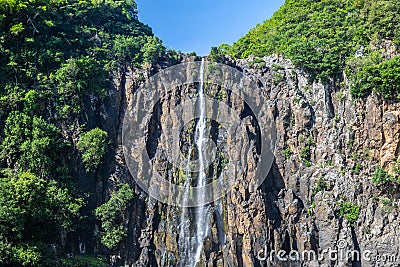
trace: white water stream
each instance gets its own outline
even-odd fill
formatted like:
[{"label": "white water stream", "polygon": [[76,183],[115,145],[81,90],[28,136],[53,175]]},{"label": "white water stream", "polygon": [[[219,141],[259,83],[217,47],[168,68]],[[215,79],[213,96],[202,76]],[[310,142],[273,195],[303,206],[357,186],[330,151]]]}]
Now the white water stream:
[{"label": "white water stream", "polygon": [[[191,267],[195,267],[200,261],[203,246],[203,242],[207,235],[209,230],[208,211],[208,205],[204,205],[196,208],[182,208],[180,220],[180,233],[179,237],[180,253],[179,266]],[[200,71],[200,83],[198,89],[198,107],[199,115],[195,131],[195,144],[197,148],[197,156],[199,168],[197,178],[197,188],[207,184],[207,179],[205,167],[206,143],[206,106],[204,92],[204,59],[202,59]],[[192,186],[190,180],[191,167],[190,166],[190,155],[193,150],[189,149],[189,156],[185,171],[186,179],[184,184],[187,189],[184,195],[184,202],[187,203],[190,196],[190,186]],[[195,197],[197,203],[203,203],[205,196],[203,195],[196,195]]]}]

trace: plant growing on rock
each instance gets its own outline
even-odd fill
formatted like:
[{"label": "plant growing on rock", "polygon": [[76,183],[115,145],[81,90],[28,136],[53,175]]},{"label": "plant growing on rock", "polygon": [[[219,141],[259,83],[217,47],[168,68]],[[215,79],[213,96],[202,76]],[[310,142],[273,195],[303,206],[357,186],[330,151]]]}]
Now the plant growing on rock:
[{"label": "plant growing on rock", "polygon": [[127,227],[124,223],[123,213],[127,210],[134,197],[134,190],[127,184],[121,184],[119,190],[113,193],[108,201],[100,206],[96,208],[95,213],[97,218],[100,220],[102,229],[101,236],[101,242],[107,247],[111,249],[117,247],[120,242],[126,237],[127,233]]},{"label": "plant growing on rock", "polygon": [[[368,96],[373,90],[385,97],[396,97],[400,94],[399,81],[400,77],[399,72],[400,63],[399,58],[384,57],[382,52],[370,47],[380,47],[383,40],[390,40],[398,51],[400,22],[400,7],[396,1],[380,0],[323,0],[319,1],[299,0],[287,0],[283,6],[268,20],[254,28],[227,49],[227,53],[236,58],[246,58],[252,56],[262,57],[273,54],[281,54],[290,59],[296,66],[308,71],[312,78],[327,80],[341,78],[344,69],[349,70],[347,77],[352,81],[351,92],[352,96],[358,98]],[[373,62],[374,53],[379,54],[380,60],[377,62]],[[337,97],[342,100],[342,95]]]},{"label": "plant growing on rock", "polygon": [[380,167],[378,167],[374,174],[372,178],[372,183],[377,186],[381,185],[381,184],[390,180],[389,174],[382,168]]},{"label": "plant growing on rock", "polygon": [[89,172],[97,169],[101,162],[101,160],[104,155],[106,151],[108,133],[98,128],[95,128],[83,134],[79,140],[77,144],[78,148],[82,155],[82,160],[85,165],[85,169]]},{"label": "plant growing on rock", "polygon": [[354,167],[353,169],[353,173],[357,175],[359,175],[361,172],[361,163],[357,162]]},{"label": "plant growing on rock", "polygon": [[301,158],[305,159],[309,159],[310,155],[311,155],[310,151],[310,147],[306,146],[307,147],[302,148],[300,152],[300,154]]},{"label": "plant growing on rock", "polygon": [[284,154],[286,159],[290,158],[290,157],[292,153],[289,147],[286,147],[284,150]]},{"label": "plant growing on rock", "polygon": [[64,259],[61,260],[61,265],[64,267],[103,267],[108,266],[106,259],[104,257],[100,256],[82,254],[80,255],[76,255],[72,257]]},{"label": "plant growing on rock", "polygon": [[354,224],[358,217],[360,212],[360,207],[348,201],[342,201],[340,204],[340,215],[345,219],[352,225]]},{"label": "plant growing on rock", "polygon": [[274,85],[277,85],[283,81],[284,81],[284,76],[282,74],[278,73],[274,73],[273,76],[273,81]]},{"label": "plant growing on rock", "polygon": [[313,190],[313,194],[317,194],[315,193],[322,191],[326,191],[328,188],[328,184],[322,177],[318,179],[316,183],[316,187]]},{"label": "plant growing on rock", "polygon": [[391,174],[387,173],[384,169],[379,166],[376,170],[372,178],[372,183],[379,188],[379,189],[389,193],[394,193],[399,188],[400,184],[400,177],[398,173],[398,163],[392,167],[393,173],[394,174]]}]

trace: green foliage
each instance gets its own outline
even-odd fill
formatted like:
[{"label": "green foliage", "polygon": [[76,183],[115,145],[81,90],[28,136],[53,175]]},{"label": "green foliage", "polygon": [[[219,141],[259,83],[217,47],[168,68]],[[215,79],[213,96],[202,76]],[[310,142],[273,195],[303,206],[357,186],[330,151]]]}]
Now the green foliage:
[{"label": "green foliage", "polygon": [[381,201],[382,204],[386,206],[388,206],[392,204],[392,201],[388,198],[382,198]]},{"label": "green foliage", "polygon": [[27,112],[31,112],[35,111],[38,107],[38,98],[40,97],[38,92],[34,90],[30,90],[25,94],[24,103],[24,108]]},{"label": "green foliage", "polygon": [[[52,1],[48,0],[32,1],[25,0],[21,1],[0,1],[0,76],[4,78],[0,80],[0,96],[12,94],[10,88],[19,87],[23,96],[23,91],[34,90],[46,97],[42,99],[45,103],[52,97],[60,101],[53,101],[59,106],[57,111],[62,111],[66,103],[72,102],[71,109],[74,113],[78,113],[81,100],[89,94],[93,94],[99,98],[103,97],[109,86],[109,76],[106,70],[111,71],[117,70],[115,63],[119,66],[130,62],[134,66],[139,66],[144,62],[155,63],[156,58],[165,53],[165,49],[160,40],[153,36],[151,29],[137,20],[136,4],[133,0],[113,1],[105,1],[73,0],[68,2],[61,0]],[[121,60],[121,48],[118,52],[118,44],[120,40],[126,40],[125,45],[129,43],[128,51]]]},{"label": "green foliage", "polygon": [[284,76],[282,74],[278,73],[274,73],[273,76],[273,81],[275,85],[277,85],[283,81],[284,81]]},{"label": "green foliage", "polygon": [[292,153],[289,147],[288,147],[284,149],[284,154],[286,159],[290,158],[290,157]]},{"label": "green foliage", "polygon": [[352,202],[346,201],[342,201],[340,204],[340,215],[344,218],[352,225],[354,224],[358,217],[360,212],[360,207],[351,203]]},{"label": "green foliage", "polygon": [[116,248],[121,241],[126,237],[127,233],[127,228],[124,222],[123,218],[123,214],[129,206],[134,197],[134,190],[130,188],[129,184],[122,184],[118,191],[114,192],[106,203],[96,208],[96,216],[101,222],[102,229],[101,236],[101,242],[107,247],[111,249]]},{"label": "green foliage", "polygon": [[355,96],[361,98],[369,95],[373,91],[387,98],[394,97],[398,97],[400,93],[400,73],[399,75],[400,67],[400,55],[387,60],[383,59],[380,53],[374,53],[369,56],[362,58],[352,59],[349,64],[350,71],[348,72],[353,79],[353,83],[351,87],[351,93]]},{"label": "green foliage", "polygon": [[309,160],[311,156],[311,150],[309,146],[306,146],[302,148],[300,152],[300,157],[304,159]]},{"label": "green foliage", "polygon": [[210,53],[208,60],[212,62],[223,63],[225,60],[225,56],[227,52],[227,49],[229,49],[229,46],[225,44],[224,44],[219,47],[212,47]]},{"label": "green foliage", "polygon": [[143,62],[147,63],[154,64],[161,55],[165,53],[165,47],[163,46],[161,41],[156,37],[151,36],[147,36],[143,45],[141,49],[141,53],[143,56]]},{"label": "green foliage", "polygon": [[[82,198],[75,198],[68,188],[54,181],[47,181],[32,174],[28,173],[24,173],[12,177],[0,179],[0,245],[0,262],[4,264],[14,264],[24,266],[38,266],[42,259],[48,248],[40,244],[55,242],[60,238],[61,232],[67,233],[74,230],[80,218],[80,209],[83,204]],[[12,247],[11,251],[5,251],[8,247]]]},{"label": "green foliage", "polygon": [[362,167],[360,162],[357,162],[354,167],[353,169],[353,173],[357,175],[361,173],[361,167]]},{"label": "green foliage", "polygon": [[318,77],[323,78],[339,73],[341,68],[344,64],[345,57],[349,54],[348,43],[351,39],[352,32],[347,29],[348,23],[352,20],[354,15],[348,14],[354,10],[351,1],[326,1],[288,0],[274,15],[271,19],[266,21],[252,30],[245,36],[232,46],[231,53],[234,57],[244,58],[250,55],[261,56],[267,55],[273,53],[284,54],[290,58],[295,64],[312,72]]},{"label": "green foliage", "polygon": [[383,168],[379,167],[378,167],[374,174],[372,178],[372,183],[377,186],[382,184],[386,182],[391,180],[390,176]]},{"label": "green foliage", "polygon": [[319,178],[316,183],[316,187],[313,190],[313,194],[317,194],[315,193],[322,191],[326,191],[328,188],[328,184],[323,178]]},{"label": "green foliage", "polygon": [[364,29],[369,33],[377,36],[381,38],[392,40],[399,45],[400,37],[398,34],[400,31],[400,7],[396,1],[384,0],[377,1],[371,0],[365,0],[359,2],[364,2],[362,18],[367,20]]},{"label": "green foliage", "polygon": [[227,49],[227,53],[236,58],[246,58],[251,55],[261,57],[274,53],[283,55],[291,59],[294,64],[309,71],[316,78],[326,79],[340,76],[350,60],[364,61],[365,63],[362,73],[353,70],[355,84],[352,90],[353,96],[362,97],[368,95],[372,89],[386,97],[390,97],[399,95],[398,80],[398,60],[394,59],[387,61],[381,57],[384,65],[370,66],[366,61],[375,49],[363,49],[364,54],[356,59],[354,55],[358,49],[367,47],[382,40],[393,40],[395,44],[399,44],[400,7],[395,1],[387,0],[320,0],[316,1],[302,0],[286,0],[284,5],[268,20],[257,26]]},{"label": "green foliage", "polygon": [[82,155],[82,160],[85,165],[86,170],[89,172],[97,169],[101,162],[101,160],[104,155],[106,151],[108,134],[104,131],[98,128],[95,128],[83,134],[79,140],[77,144],[78,149]]},{"label": "green foliage", "polygon": [[274,64],[276,63],[272,64],[271,69],[274,71],[284,70],[284,67],[282,65]]},{"label": "green foliage", "polygon": [[399,160],[392,166],[392,170],[395,176],[400,177],[400,160]]},{"label": "green foliage", "polygon": [[11,257],[11,262],[18,264],[22,266],[35,266],[39,265],[41,258],[41,254],[35,246],[30,246],[26,244],[22,244],[22,245],[18,244],[16,247],[12,247],[11,251],[12,259]]},{"label": "green foliage", "polygon": [[54,158],[57,156],[57,152],[65,145],[65,142],[60,141],[59,130],[53,125],[47,122],[42,117],[32,117],[24,113],[18,112],[11,112],[6,121],[4,132],[4,139],[0,146],[1,154],[0,159],[5,160],[9,163],[10,168],[14,162],[14,167],[35,173],[36,175],[45,176],[50,173]]},{"label": "green foliage", "polygon": [[[153,35],[151,29],[138,20],[136,3],[132,0],[0,0],[0,173],[10,173],[9,178],[1,179],[0,194],[0,266],[53,266],[61,261],[48,255],[50,244],[60,244],[60,233],[67,234],[67,243],[79,217],[84,217],[86,224],[94,210],[80,208],[84,203],[74,192],[77,179],[84,180],[72,166],[79,151],[87,170],[94,170],[99,166],[106,149],[107,133],[98,129],[83,134],[76,149],[69,145],[77,129],[98,115],[99,108],[107,97],[115,73],[124,74],[129,67],[133,69],[154,66],[160,56],[179,59],[176,52],[169,51],[167,55],[161,41]],[[63,262],[68,266],[105,266],[79,256]],[[88,194],[87,189],[81,189],[80,194]],[[77,127],[71,130],[68,125]],[[58,249],[59,254],[66,252]]]},{"label": "green foliage", "polygon": [[393,174],[391,174],[387,173],[384,169],[379,166],[376,170],[372,178],[372,183],[380,189],[390,193],[394,193],[399,188],[400,184],[400,180],[399,163],[395,163],[392,168]]},{"label": "green foliage", "polygon": [[81,254],[82,255],[77,255],[71,258],[63,259],[61,261],[61,266],[64,267],[104,267],[109,266],[104,258],[100,256]]},{"label": "green foliage", "polygon": [[374,88],[376,92],[388,98],[391,97],[400,97],[400,56],[396,56],[388,60],[383,61],[382,63],[375,67],[378,69],[376,71],[372,71],[371,75],[378,74],[374,78]]},{"label": "green foliage", "polygon": [[17,35],[25,29],[22,24],[23,23],[19,23],[14,25],[10,28],[10,30],[11,34],[16,35]]},{"label": "green foliage", "polygon": [[[85,57],[76,59],[72,58],[68,59],[56,72],[54,76],[49,77],[54,80],[58,93],[61,108],[66,105],[72,105],[72,109],[74,113],[79,113],[81,105],[80,101],[84,95],[92,94],[93,95],[100,99],[104,98],[108,86],[107,79],[107,75],[104,69],[97,60],[96,60],[87,56]],[[66,116],[70,114],[62,114]]]}]

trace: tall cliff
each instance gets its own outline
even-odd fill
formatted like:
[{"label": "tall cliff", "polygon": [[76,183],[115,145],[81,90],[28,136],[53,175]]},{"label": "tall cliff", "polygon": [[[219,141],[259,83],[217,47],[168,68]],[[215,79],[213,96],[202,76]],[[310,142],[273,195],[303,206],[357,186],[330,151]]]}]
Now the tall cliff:
[{"label": "tall cliff", "polygon": [[[216,61],[226,64],[250,78],[264,99],[258,105],[267,107],[275,123],[276,142],[272,167],[259,188],[248,187],[258,161],[251,152],[259,150],[257,123],[266,123],[266,116],[256,122],[245,102],[220,86],[208,85],[204,88],[207,95],[235,109],[246,124],[246,136],[252,137],[249,151],[224,151],[223,145],[232,142],[218,123],[210,123],[211,134],[221,158],[208,170],[209,174],[222,172],[225,158],[241,159],[248,166],[228,193],[207,207],[209,232],[203,242],[198,266],[398,266],[400,258],[399,220],[400,148],[399,56],[398,39],[399,12],[396,0],[288,1],[271,19],[259,25],[233,45],[213,48],[205,64]],[[123,149],[123,127],[125,115],[135,106],[135,93],[158,72],[176,64],[197,62],[201,59],[167,50],[146,25],[138,22],[135,2],[129,1],[0,1],[0,76],[0,151],[0,216],[0,264],[7,266],[180,266],[186,265],[182,243],[188,237],[180,232],[182,208],[164,204],[150,197],[136,183],[138,173],[130,173]],[[151,158],[162,167],[165,160],[162,150],[168,148],[162,141],[161,119],[187,97],[195,97],[200,86],[197,82],[176,87],[159,103],[147,102],[155,108],[145,134]],[[180,138],[185,152],[193,139],[196,123],[188,124]],[[163,173],[174,183],[182,184],[183,173],[173,169]],[[352,253],[339,258],[328,254],[334,250]],[[312,252],[321,257],[310,259],[294,255]],[[196,213],[189,209],[189,220]]]},{"label": "tall cliff", "polygon": [[[346,79],[336,84],[310,81],[310,75],[298,69],[287,59],[277,56],[268,56],[254,64],[252,59],[229,62],[256,81],[268,98],[274,100],[274,117],[276,124],[277,140],[273,167],[261,187],[250,193],[245,180],[220,200],[221,209],[213,208],[210,224],[212,236],[205,240],[201,266],[263,266],[268,263],[259,259],[266,247],[268,252],[283,250],[289,253],[292,249],[301,253],[308,250],[321,251],[329,248],[349,251],[372,252],[366,256],[351,260],[351,255],[340,260],[332,260],[327,257],[319,262],[305,261],[314,266],[327,265],[351,266],[358,263],[367,266],[397,264],[392,260],[398,257],[399,240],[396,236],[398,224],[398,190],[388,191],[373,184],[372,178],[381,165],[389,174],[399,158],[399,136],[400,132],[399,101],[383,99],[374,94],[363,100],[352,99]],[[142,266],[175,266],[179,259],[179,208],[165,205],[144,197],[136,199],[125,220],[131,230],[129,237],[116,254],[127,263]],[[115,168],[108,179],[109,187],[116,183],[127,182],[134,184],[123,159],[121,143],[115,149]],[[129,103],[130,95],[135,89],[131,72],[127,78],[116,82],[124,93],[124,103]],[[276,266],[297,266],[304,261],[291,261],[283,262],[275,259]],[[188,93],[182,88],[173,93],[175,102]],[[381,257],[388,262],[380,262]],[[124,107],[119,106],[123,113]]]}]

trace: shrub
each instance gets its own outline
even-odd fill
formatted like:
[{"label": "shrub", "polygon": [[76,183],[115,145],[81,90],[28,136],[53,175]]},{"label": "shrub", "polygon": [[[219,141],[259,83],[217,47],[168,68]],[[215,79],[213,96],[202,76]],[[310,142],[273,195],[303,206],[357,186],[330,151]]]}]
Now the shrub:
[{"label": "shrub", "polygon": [[357,162],[354,167],[353,172],[353,173],[357,175],[361,173],[361,163]]},{"label": "shrub", "polygon": [[54,78],[57,82],[59,94],[64,94],[68,97],[72,97],[73,95],[77,95],[81,96],[88,93],[93,93],[100,97],[104,97],[107,87],[106,80],[107,82],[107,74],[98,61],[92,58],[86,56],[81,58],[70,58],[57,70]]},{"label": "shrub", "polygon": [[391,180],[391,176],[383,169],[384,168],[378,167],[374,174],[372,178],[372,183],[377,186],[387,182]]},{"label": "shrub", "polygon": [[284,76],[282,74],[278,73],[274,73],[273,76],[273,81],[274,85],[277,85],[283,81],[284,81]]},{"label": "shrub", "polygon": [[84,254],[82,255],[75,255],[74,257],[61,260],[61,266],[64,267],[104,267],[109,266],[104,258],[94,255],[88,255]]},{"label": "shrub", "polygon": [[348,201],[342,201],[340,207],[340,215],[345,219],[352,225],[354,224],[358,217],[359,216],[360,208],[359,206],[355,205]]},{"label": "shrub", "polygon": [[58,241],[62,233],[68,234],[75,230],[81,219],[80,210],[83,205],[83,200],[80,198],[75,198],[70,189],[54,181],[47,181],[30,173],[24,173],[10,178],[4,178],[0,179],[0,263],[9,266],[42,266],[44,255],[48,255],[48,247],[45,242],[53,243]]},{"label": "shrub", "polygon": [[86,170],[89,172],[94,170],[98,168],[104,155],[106,151],[108,133],[98,128],[95,128],[83,134],[79,140],[77,144],[78,148],[82,155],[82,160],[85,165]]},{"label": "shrub", "polygon": [[127,233],[127,228],[123,221],[123,214],[129,206],[134,197],[134,190],[130,188],[129,184],[122,184],[119,189],[119,190],[113,193],[108,201],[100,206],[96,208],[95,213],[97,218],[100,220],[102,229],[101,236],[101,242],[107,247],[111,249],[116,248],[121,241],[126,237]]},{"label": "shrub", "polygon": [[328,184],[323,178],[319,178],[316,183],[316,187],[314,188],[313,193],[316,194],[317,192],[324,191],[328,189]]},{"label": "shrub", "polygon": [[33,117],[21,112],[11,112],[6,121],[6,127],[4,131],[4,139],[0,146],[1,153],[0,158],[1,159],[7,160],[11,167],[18,166],[24,170],[32,172],[40,176],[45,176],[49,174],[55,158],[57,157],[57,152],[65,144],[61,139],[59,135],[59,131],[56,126],[44,120],[43,118],[34,116]]},{"label": "shrub", "polygon": [[223,63],[225,60],[225,55],[224,51],[223,46],[219,46],[221,47],[212,47],[210,52],[209,59],[212,62]]},{"label": "shrub", "polygon": [[300,152],[300,157],[304,159],[308,159],[307,160],[311,157],[311,151],[309,146],[305,146],[307,147],[302,148]]},{"label": "shrub", "polygon": [[384,60],[380,54],[372,54],[376,58],[366,59],[362,59],[361,67],[354,69],[354,83],[351,88],[352,95],[356,97],[364,97],[368,95],[373,91],[374,91],[386,98],[396,97],[400,96],[400,56],[394,57],[388,60]]},{"label": "shrub", "polygon": [[285,158],[288,158],[286,159],[290,158],[290,157],[292,153],[289,147],[288,147],[284,149],[284,152]]},{"label": "shrub", "polygon": [[389,193],[395,193],[396,190],[398,190],[400,183],[400,177],[398,173],[398,163],[393,166],[392,171],[393,169],[393,175],[388,173],[383,169],[379,166],[376,170],[372,178],[372,183],[376,186],[381,190],[383,190]]},{"label": "shrub", "polygon": [[12,262],[16,263],[22,266],[36,266],[40,264],[41,258],[41,254],[35,246],[30,246],[26,244],[21,244],[15,247],[12,247]]},{"label": "shrub", "polygon": [[[107,74],[103,66],[96,60],[87,56],[79,58],[70,58],[56,71],[55,75],[51,75],[51,79],[56,85],[59,96],[58,111],[65,111],[64,106],[69,105],[72,114],[78,114],[81,110],[81,106],[82,98],[90,94],[100,99],[104,98],[106,94],[108,85],[107,80],[108,79]],[[72,115],[70,114],[62,114],[65,115]]]}]

